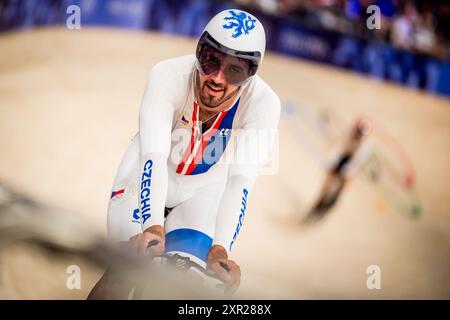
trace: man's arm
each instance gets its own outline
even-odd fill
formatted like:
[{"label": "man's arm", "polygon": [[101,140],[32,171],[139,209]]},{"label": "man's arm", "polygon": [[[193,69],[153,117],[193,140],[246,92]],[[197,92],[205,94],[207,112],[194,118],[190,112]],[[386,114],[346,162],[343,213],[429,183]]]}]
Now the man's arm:
[{"label": "man's arm", "polygon": [[261,168],[268,160],[273,148],[277,134],[279,120],[281,108],[279,98],[275,96],[264,97],[258,101],[254,102],[257,106],[251,110],[257,114],[247,114],[242,130],[241,128],[237,134],[233,158],[233,162],[230,164],[228,176],[227,184],[221,199],[216,219],[216,226],[213,244],[223,246],[228,254],[234,244],[242,226],[243,220],[247,211],[248,200],[253,185],[258,175]]},{"label": "man's arm", "polygon": [[[259,108],[253,108],[261,113],[251,116],[238,134],[233,163],[230,166],[227,184],[221,200],[217,214],[215,233],[212,247],[208,256],[208,269],[215,271],[224,281],[228,282],[230,288],[236,289],[239,284],[240,270],[236,263],[227,258],[240,232],[247,210],[249,195],[261,167],[269,157],[276,139],[280,110],[280,100],[276,97],[272,99],[266,99]],[[229,278],[220,267],[219,262],[223,262],[230,267]]]},{"label": "man's arm", "polygon": [[151,249],[154,254],[162,254],[164,250],[164,209],[167,195],[168,177],[167,159],[170,151],[172,122],[176,103],[172,88],[177,85],[176,80],[177,72],[169,62],[163,61],[153,67],[148,80],[140,109],[139,124],[141,147],[141,153],[139,177],[139,207],[143,233],[132,238],[131,241],[139,251],[145,251],[147,243],[157,239],[160,243]]}]

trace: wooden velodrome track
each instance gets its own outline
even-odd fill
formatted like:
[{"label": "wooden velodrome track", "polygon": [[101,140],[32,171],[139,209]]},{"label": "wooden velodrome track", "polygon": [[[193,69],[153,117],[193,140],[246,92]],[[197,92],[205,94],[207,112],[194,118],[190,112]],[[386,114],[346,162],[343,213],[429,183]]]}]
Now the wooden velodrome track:
[{"label": "wooden velodrome track", "polygon": [[[243,274],[240,296],[255,298],[369,298],[450,298],[450,104],[449,100],[377,81],[355,74],[321,65],[268,54],[259,73],[281,97],[312,108],[336,110],[348,117],[363,113],[382,123],[400,142],[410,156],[417,175],[417,189],[422,199],[423,212],[419,219],[412,220],[392,210],[379,211],[374,204],[376,199],[375,189],[367,187],[368,181],[358,178],[351,183],[338,204],[325,222],[309,228],[301,227],[298,222],[302,212],[311,204],[319,189],[324,175],[311,157],[302,150],[283,118],[280,124],[280,154],[278,175],[260,177],[250,199],[250,203],[243,228],[231,257],[241,264]],[[171,36],[111,29],[84,29],[77,31],[46,29],[0,34],[0,181],[42,202],[67,209],[100,233],[105,234],[106,208],[112,181],[124,150],[138,128],[138,111],[148,73],[152,65],[160,60],[194,52],[195,41]],[[27,251],[11,249],[8,259],[2,259],[2,267],[13,289],[3,298],[85,298],[101,272],[82,261],[52,260]],[[80,263],[83,279],[81,290],[65,290],[66,266]],[[366,286],[368,265],[378,265],[381,269],[381,290],[368,290]]]}]

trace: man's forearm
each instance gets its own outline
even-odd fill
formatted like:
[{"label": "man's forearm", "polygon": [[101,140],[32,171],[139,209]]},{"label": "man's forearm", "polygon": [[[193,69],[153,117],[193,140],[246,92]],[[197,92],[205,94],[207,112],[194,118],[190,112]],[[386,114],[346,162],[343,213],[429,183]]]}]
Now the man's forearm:
[{"label": "man's forearm", "polygon": [[229,179],[220,203],[216,219],[216,227],[213,245],[220,245],[225,249],[227,253],[230,252],[231,248],[237,237],[242,226],[247,207],[250,184],[248,180],[242,176],[234,176]]},{"label": "man's forearm", "polygon": [[150,153],[141,157],[141,169],[139,191],[139,206],[142,223],[142,230],[145,230],[154,225],[163,226],[164,224],[164,209],[167,195],[168,181],[167,157],[158,153]]}]

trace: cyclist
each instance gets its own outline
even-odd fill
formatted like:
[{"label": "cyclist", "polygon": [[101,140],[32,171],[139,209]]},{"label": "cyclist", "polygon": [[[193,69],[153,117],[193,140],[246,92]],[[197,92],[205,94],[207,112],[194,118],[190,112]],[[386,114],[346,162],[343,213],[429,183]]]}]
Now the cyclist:
[{"label": "cyclist", "polygon": [[[265,32],[260,21],[247,12],[235,9],[220,12],[209,21],[198,42],[195,55],[189,55],[161,61],[152,68],[141,105],[139,119],[139,130],[124,154],[115,179],[108,209],[108,234],[115,241],[127,241],[134,249],[143,254],[161,255],[165,252],[182,252],[198,263],[205,265],[208,271],[225,281],[226,292],[233,292],[239,287],[241,274],[239,265],[228,257],[242,225],[247,208],[249,193],[262,166],[268,158],[275,141],[280,113],[280,102],[278,96],[264,80],[255,73],[263,61],[265,50]],[[92,291],[102,291],[100,282]],[[158,244],[149,248],[148,243],[155,240]]]}]

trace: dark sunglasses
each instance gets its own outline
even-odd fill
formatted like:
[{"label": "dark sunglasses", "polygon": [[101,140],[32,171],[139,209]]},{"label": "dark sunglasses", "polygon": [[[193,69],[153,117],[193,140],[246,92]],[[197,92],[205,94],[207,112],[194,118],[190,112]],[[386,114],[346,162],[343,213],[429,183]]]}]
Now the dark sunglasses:
[{"label": "dark sunglasses", "polygon": [[227,82],[234,85],[239,85],[256,73],[257,66],[252,61],[245,59],[228,55],[218,50],[207,43],[204,43],[199,45],[197,56],[199,71],[206,75],[210,75],[222,69]]}]

